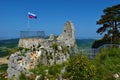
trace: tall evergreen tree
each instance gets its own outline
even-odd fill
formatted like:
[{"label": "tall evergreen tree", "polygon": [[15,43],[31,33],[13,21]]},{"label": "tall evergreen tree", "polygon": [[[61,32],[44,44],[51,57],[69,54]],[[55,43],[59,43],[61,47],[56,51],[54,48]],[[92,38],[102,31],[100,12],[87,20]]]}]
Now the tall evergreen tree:
[{"label": "tall evergreen tree", "polygon": [[119,39],[120,41],[120,34],[119,30],[120,26],[120,4],[116,5],[115,5],[111,7],[109,7],[103,10],[104,14],[104,15],[101,16],[101,20],[100,18],[99,21],[96,22],[96,24],[101,25],[103,26],[99,28],[96,32],[100,34],[106,33],[103,38],[104,39],[108,39],[112,38],[113,39],[113,43],[117,43],[118,41]]}]

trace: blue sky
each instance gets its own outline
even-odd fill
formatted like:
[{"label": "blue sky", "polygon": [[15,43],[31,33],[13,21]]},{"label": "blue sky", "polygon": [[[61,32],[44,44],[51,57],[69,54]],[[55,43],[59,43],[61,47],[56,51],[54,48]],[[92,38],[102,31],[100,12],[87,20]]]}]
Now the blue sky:
[{"label": "blue sky", "polygon": [[37,31],[37,30],[44,31],[45,31],[47,35],[52,34],[59,35],[62,33],[64,24],[66,21],[70,20],[74,23],[75,29],[75,34],[77,38],[98,38],[102,37],[100,35],[96,33],[96,30],[101,26],[97,25],[96,26],[96,21],[98,21],[103,13],[102,11],[107,7],[118,4],[120,3],[120,0],[1,0],[0,3],[0,38],[4,38],[8,37],[12,38],[19,37],[19,32],[28,30],[28,12],[31,12],[37,15],[37,19],[30,19],[30,30]]}]

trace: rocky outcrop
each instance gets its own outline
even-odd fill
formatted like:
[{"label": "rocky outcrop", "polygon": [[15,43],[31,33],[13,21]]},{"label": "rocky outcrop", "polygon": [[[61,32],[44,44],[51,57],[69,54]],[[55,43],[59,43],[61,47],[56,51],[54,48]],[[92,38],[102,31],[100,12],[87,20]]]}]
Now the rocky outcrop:
[{"label": "rocky outcrop", "polygon": [[22,71],[23,72],[26,74],[30,74],[28,75],[32,74],[28,71],[34,68],[36,64],[37,65],[39,63],[41,63],[47,65],[51,65],[49,66],[56,64],[60,64],[68,60],[69,59],[70,49],[68,46],[63,46],[59,44],[58,44],[55,42],[54,41],[51,45],[53,46],[44,46],[36,47],[36,49],[33,45],[32,49],[25,50],[27,49],[25,48],[24,48],[18,52],[15,52],[17,53],[11,55],[9,59],[8,70],[7,68],[8,77],[9,79],[13,77],[11,76],[15,76],[16,80]]},{"label": "rocky outcrop", "polygon": [[7,71],[8,75],[8,79],[12,78],[14,76],[16,80],[17,80],[17,79],[21,72],[24,72],[27,76],[27,74],[30,75],[32,74],[29,70],[33,69],[38,63],[42,63],[42,64],[51,66],[52,65],[56,64],[60,64],[68,60],[71,52],[72,53],[73,53],[75,49],[74,47],[75,43],[74,31],[74,27],[72,23],[73,22],[67,21],[69,22],[66,22],[64,26],[64,30],[62,34],[56,39],[55,38],[53,34],[51,34],[49,39],[35,38],[23,38],[19,40],[19,42],[18,46],[20,50],[17,52],[11,55],[9,59],[9,62]]}]

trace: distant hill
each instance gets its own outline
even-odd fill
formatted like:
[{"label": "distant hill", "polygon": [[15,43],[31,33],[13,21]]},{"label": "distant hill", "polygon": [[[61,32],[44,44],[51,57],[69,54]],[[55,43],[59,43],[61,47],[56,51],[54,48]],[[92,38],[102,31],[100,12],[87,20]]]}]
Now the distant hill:
[{"label": "distant hill", "polygon": [[0,40],[0,57],[3,57],[9,55],[9,50],[14,48],[17,47],[18,43],[18,40],[20,39],[9,39],[7,40]]},{"label": "distant hill", "polygon": [[96,39],[76,39],[76,43],[78,47],[82,49],[85,48],[91,48],[92,44],[95,40]]},{"label": "distant hill", "polygon": [[16,39],[12,39],[4,40],[0,40],[0,47],[4,47],[11,48],[16,47],[18,44],[19,39],[18,38]]}]

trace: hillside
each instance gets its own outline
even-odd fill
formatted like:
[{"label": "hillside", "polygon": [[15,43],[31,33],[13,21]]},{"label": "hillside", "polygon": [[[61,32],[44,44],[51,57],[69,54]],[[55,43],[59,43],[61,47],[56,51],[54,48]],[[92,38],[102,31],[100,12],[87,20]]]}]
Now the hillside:
[{"label": "hillside", "polygon": [[12,39],[4,40],[0,40],[0,47],[4,47],[11,48],[16,47],[18,44],[18,40],[20,39],[16,38],[18,39]]},{"label": "hillside", "polygon": [[16,48],[18,44],[18,39],[10,39],[6,40],[0,40],[0,57],[2,57],[7,56],[10,51],[12,48]]},{"label": "hillside", "polygon": [[80,47],[80,49],[87,48],[91,48],[92,44],[95,40],[96,39],[76,39],[76,43],[79,49]]}]

